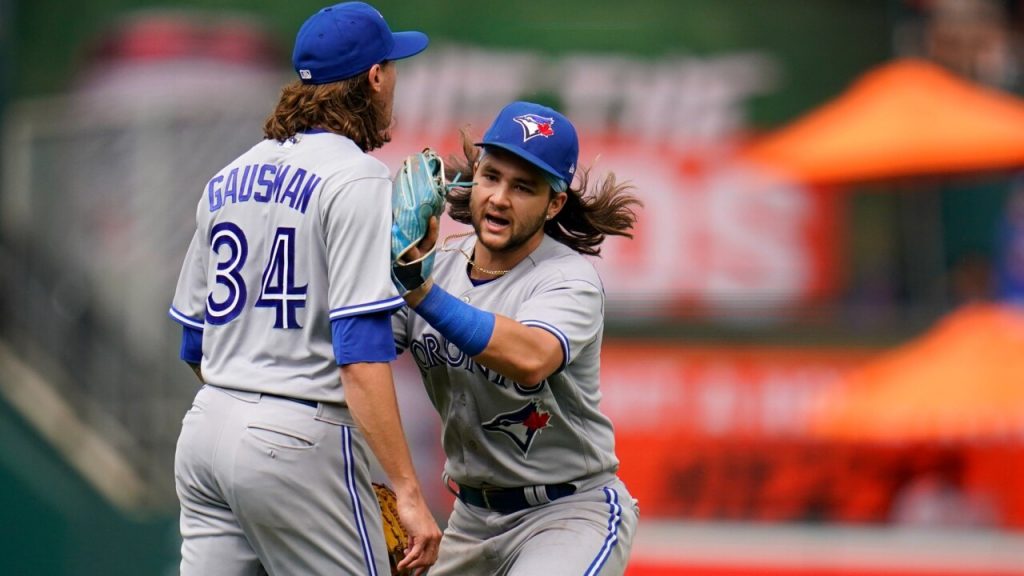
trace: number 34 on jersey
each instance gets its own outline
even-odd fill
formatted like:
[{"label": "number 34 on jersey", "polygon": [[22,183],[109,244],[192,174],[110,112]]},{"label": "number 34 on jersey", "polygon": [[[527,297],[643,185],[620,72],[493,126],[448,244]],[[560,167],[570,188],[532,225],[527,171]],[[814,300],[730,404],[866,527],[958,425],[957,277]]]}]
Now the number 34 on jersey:
[{"label": "number 34 on jersey", "polygon": [[[210,246],[217,260],[214,286],[206,300],[207,315],[205,320],[211,325],[224,325],[238,317],[248,305],[249,293],[242,271],[249,255],[248,242],[245,234],[239,226],[230,222],[221,222],[211,228]],[[268,258],[264,266],[258,293],[253,303],[255,307],[275,309],[274,329],[297,329],[301,327],[297,319],[297,310],[306,306],[307,285],[297,285],[295,279],[295,254],[296,230],[292,227],[278,227],[275,233]]]}]

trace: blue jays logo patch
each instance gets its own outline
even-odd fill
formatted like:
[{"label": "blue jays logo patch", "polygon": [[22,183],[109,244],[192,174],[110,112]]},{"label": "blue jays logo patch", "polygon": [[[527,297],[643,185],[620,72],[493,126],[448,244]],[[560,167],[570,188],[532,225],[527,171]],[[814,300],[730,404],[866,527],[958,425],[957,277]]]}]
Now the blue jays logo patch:
[{"label": "blue jays logo patch", "polygon": [[499,414],[490,421],[483,424],[483,428],[490,432],[495,432],[503,434],[510,438],[523,453],[527,454],[534,439],[541,430],[549,426],[550,413],[542,410],[538,401],[533,401],[514,412]]},{"label": "blue jays logo patch", "polygon": [[524,135],[524,142],[525,142],[537,136],[549,137],[555,134],[552,127],[555,119],[534,114],[524,114],[513,119],[523,127]]}]

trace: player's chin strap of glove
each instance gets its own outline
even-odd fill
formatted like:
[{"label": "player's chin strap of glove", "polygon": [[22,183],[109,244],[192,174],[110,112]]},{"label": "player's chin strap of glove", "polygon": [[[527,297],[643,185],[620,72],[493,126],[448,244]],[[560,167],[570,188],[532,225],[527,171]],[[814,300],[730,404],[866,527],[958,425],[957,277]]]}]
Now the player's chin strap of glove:
[{"label": "player's chin strap of glove", "polygon": [[405,257],[426,235],[430,218],[440,216],[444,210],[446,193],[452,188],[470,186],[472,182],[458,182],[461,174],[456,175],[453,183],[446,183],[443,160],[432,150],[426,147],[423,152],[406,157],[393,182],[392,199],[392,209],[393,215],[391,241],[392,280],[402,295],[421,286],[431,276],[436,246],[415,260],[406,261]]}]

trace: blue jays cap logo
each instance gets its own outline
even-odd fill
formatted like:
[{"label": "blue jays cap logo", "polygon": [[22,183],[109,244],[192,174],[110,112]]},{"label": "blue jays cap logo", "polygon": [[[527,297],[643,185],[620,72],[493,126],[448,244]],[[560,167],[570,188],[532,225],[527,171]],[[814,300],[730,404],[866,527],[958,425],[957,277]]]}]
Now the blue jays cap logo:
[{"label": "blue jays cap logo", "polygon": [[549,137],[555,134],[552,126],[554,123],[554,118],[546,117],[531,113],[514,117],[513,120],[520,124],[523,128],[524,134],[524,142],[525,142],[537,136]]},{"label": "blue jays cap logo", "polygon": [[510,438],[523,453],[527,454],[537,434],[543,429],[549,427],[550,413],[541,410],[539,402],[533,401],[516,411],[497,415],[490,421],[483,424],[484,430],[503,434]]}]

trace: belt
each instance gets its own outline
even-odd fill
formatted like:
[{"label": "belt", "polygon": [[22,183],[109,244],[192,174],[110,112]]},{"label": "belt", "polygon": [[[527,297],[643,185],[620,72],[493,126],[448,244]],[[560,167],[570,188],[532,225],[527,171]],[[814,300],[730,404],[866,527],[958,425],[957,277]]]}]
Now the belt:
[{"label": "belt", "polygon": [[286,396],[264,393],[261,396],[281,399],[310,407],[316,410],[316,419],[335,425],[342,425],[352,427],[356,425],[346,405],[339,403],[323,402]]},{"label": "belt", "polygon": [[320,404],[316,401],[272,394],[266,393],[262,393],[262,396],[276,398],[290,401],[304,405],[314,408],[318,408]]},{"label": "belt", "polygon": [[340,402],[317,402],[317,401],[267,393],[240,390],[209,384],[205,384],[202,389],[217,390],[244,402],[257,403],[261,397],[280,399],[310,407],[316,410],[315,419],[331,424],[353,427],[356,425],[346,405]]},{"label": "belt", "polygon": [[539,485],[516,488],[502,488],[494,487],[476,488],[459,484],[451,480],[449,485],[454,484],[459,488],[455,495],[465,503],[506,514],[523,510],[532,507],[548,503],[576,492],[576,487],[571,484]]}]

